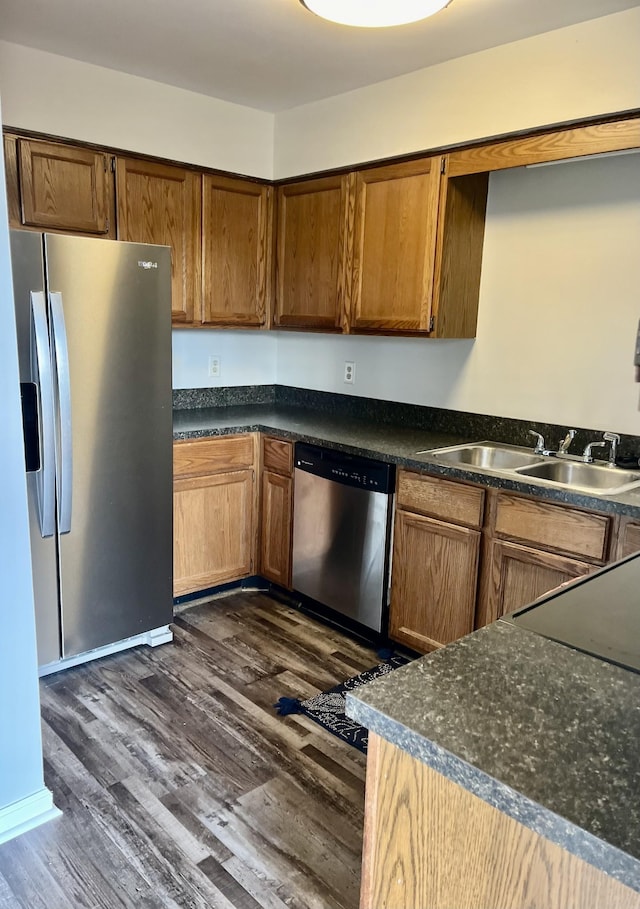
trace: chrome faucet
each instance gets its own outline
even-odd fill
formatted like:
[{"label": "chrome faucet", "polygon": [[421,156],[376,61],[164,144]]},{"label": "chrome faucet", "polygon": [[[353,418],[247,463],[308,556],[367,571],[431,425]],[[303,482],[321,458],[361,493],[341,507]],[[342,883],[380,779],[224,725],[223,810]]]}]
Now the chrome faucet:
[{"label": "chrome faucet", "polygon": [[551,456],[556,454],[550,450],[545,447],[545,441],[543,435],[533,430],[529,430],[528,433],[536,438],[536,444],[534,449],[534,453],[546,456]]},{"label": "chrome faucet", "polygon": [[610,448],[609,457],[607,462],[609,467],[615,467],[616,465],[617,447],[620,441],[620,437],[617,433],[605,432],[603,436],[604,441],[610,442]]},{"label": "chrome faucet", "polygon": [[559,444],[558,455],[563,455],[567,453],[571,443],[576,434],[576,429],[569,429],[565,437]]},{"label": "chrome faucet", "polygon": [[589,463],[593,462],[592,449],[596,447],[604,447],[607,443],[604,441],[595,441],[587,444],[585,448],[583,453],[582,460],[585,463]]}]

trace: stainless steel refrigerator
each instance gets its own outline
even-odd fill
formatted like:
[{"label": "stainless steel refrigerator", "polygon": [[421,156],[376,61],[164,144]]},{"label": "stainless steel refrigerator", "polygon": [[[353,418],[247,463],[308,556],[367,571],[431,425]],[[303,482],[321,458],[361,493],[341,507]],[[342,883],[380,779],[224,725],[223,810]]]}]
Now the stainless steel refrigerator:
[{"label": "stainless steel refrigerator", "polygon": [[172,602],[172,418],[171,365],[171,260],[169,248],[14,230],[10,232],[23,409],[39,666],[44,673],[137,643],[160,643],[171,638]]}]

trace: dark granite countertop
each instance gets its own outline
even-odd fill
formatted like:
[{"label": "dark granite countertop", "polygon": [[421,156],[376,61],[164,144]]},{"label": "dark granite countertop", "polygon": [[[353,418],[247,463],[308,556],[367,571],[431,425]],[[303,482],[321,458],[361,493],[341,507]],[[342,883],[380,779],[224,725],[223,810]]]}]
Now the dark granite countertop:
[{"label": "dark granite countertop", "polygon": [[[348,695],[348,713],[361,723],[530,828],[640,892],[640,676],[514,626],[499,621]],[[553,501],[640,517],[640,493],[607,496],[587,495],[470,468],[453,468],[416,455],[417,451],[491,438],[491,434],[436,431],[400,419],[397,424],[373,419],[364,406],[362,415],[331,413],[312,407],[265,403],[174,410],[174,440],[259,431],[370,457],[448,477],[536,495]]]},{"label": "dark granite countertop", "polygon": [[634,889],[640,889],[640,675],[579,652],[538,635],[499,621],[347,695],[347,713],[354,719],[519,822]]},{"label": "dark granite countertop", "polygon": [[265,403],[239,406],[224,406],[174,410],[174,440],[214,436],[239,432],[262,431],[299,441],[303,441],[382,460],[409,468],[425,470],[448,478],[476,482],[489,486],[536,495],[546,499],[605,512],[614,512],[640,517],[640,491],[617,495],[597,496],[546,485],[542,481],[489,473],[479,468],[460,468],[444,465],[426,456],[416,456],[417,451],[482,440],[478,436],[459,434],[378,422],[370,419],[318,412],[311,409]]}]

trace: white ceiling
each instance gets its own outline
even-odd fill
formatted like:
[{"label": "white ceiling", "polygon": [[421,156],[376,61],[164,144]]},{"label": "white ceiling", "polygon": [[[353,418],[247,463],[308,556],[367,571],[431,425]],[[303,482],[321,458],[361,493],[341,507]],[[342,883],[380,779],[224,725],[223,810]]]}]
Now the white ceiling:
[{"label": "white ceiling", "polygon": [[448,8],[420,23],[388,29],[357,29],[330,24],[307,11],[297,0],[0,0],[0,35],[2,39],[133,74],[267,111],[278,111],[383,80],[464,55],[640,5],[640,0],[453,0]]}]

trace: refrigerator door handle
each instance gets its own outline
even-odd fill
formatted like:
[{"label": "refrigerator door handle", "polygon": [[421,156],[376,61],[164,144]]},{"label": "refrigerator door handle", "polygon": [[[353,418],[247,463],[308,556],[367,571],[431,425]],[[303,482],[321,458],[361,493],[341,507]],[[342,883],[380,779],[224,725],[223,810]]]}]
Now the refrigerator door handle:
[{"label": "refrigerator door handle", "polygon": [[62,294],[58,292],[49,292],[49,301],[52,336],[52,356],[57,384],[56,392],[58,415],[57,454],[56,462],[58,490],[58,533],[68,533],[71,529],[73,457],[71,417],[71,396],[68,349],[63,307]]},{"label": "refrigerator door handle", "polygon": [[31,291],[30,296],[32,323],[31,352],[32,370],[35,366],[39,403],[40,469],[36,475],[37,503],[41,537],[45,538],[53,535],[55,531],[55,444],[53,388],[45,296],[43,292]]}]

